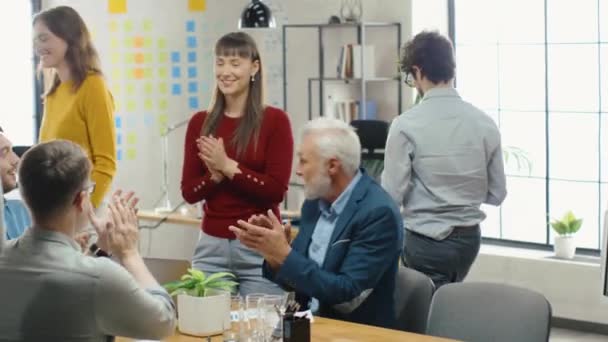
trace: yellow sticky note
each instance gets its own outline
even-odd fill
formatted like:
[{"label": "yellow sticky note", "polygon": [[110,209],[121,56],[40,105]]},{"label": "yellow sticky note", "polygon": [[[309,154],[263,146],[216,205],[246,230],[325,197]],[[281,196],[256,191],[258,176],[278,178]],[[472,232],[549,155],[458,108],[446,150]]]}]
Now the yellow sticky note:
[{"label": "yellow sticky note", "polygon": [[122,72],[121,69],[117,68],[113,68],[111,74],[114,81],[118,80],[122,78],[121,76]]},{"label": "yellow sticky note", "polygon": [[168,73],[167,68],[159,68],[158,71],[159,78],[166,78],[168,74],[166,73]]},{"label": "yellow sticky note", "polygon": [[152,21],[148,19],[145,19],[143,22],[143,27],[144,31],[150,31],[152,28]]},{"label": "yellow sticky note", "polygon": [[168,53],[166,52],[163,52],[159,53],[159,62],[162,63],[166,63],[168,59]]},{"label": "yellow sticky note", "polygon": [[206,10],[206,1],[204,0],[188,0],[188,7],[189,11],[196,12],[202,12]]},{"label": "yellow sticky note", "polygon": [[118,24],[115,20],[111,20],[113,21],[110,21],[109,25],[109,29],[111,32],[115,32],[118,31]]},{"label": "yellow sticky note", "polygon": [[129,132],[127,135],[127,144],[133,145],[136,144],[137,138],[136,139],[136,134],[133,132]]},{"label": "yellow sticky note", "polygon": [[168,121],[168,117],[167,114],[159,114],[158,117],[158,123],[161,135],[164,134],[167,126]]},{"label": "yellow sticky note", "polygon": [[144,56],[144,62],[147,63],[152,63],[153,61],[153,57],[152,53],[145,53]]},{"label": "yellow sticky note", "polygon": [[144,71],[144,77],[147,78],[151,78],[153,73],[152,68],[145,68]]},{"label": "yellow sticky note", "polygon": [[133,95],[135,91],[135,87],[133,83],[128,83],[126,89],[127,95]]},{"label": "yellow sticky note", "polygon": [[113,83],[111,87],[111,91],[113,95],[114,93],[114,97],[118,94],[120,93],[121,87],[119,83]]},{"label": "yellow sticky note", "polygon": [[135,54],[131,53],[126,53],[125,56],[125,62],[131,64],[135,62]]},{"label": "yellow sticky note", "polygon": [[136,102],[133,100],[129,100],[127,103],[127,111],[132,112],[134,112],[136,108]]},{"label": "yellow sticky note", "polygon": [[136,150],[134,149],[127,149],[127,159],[130,160],[135,160],[136,158]]},{"label": "yellow sticky note", "polygon": [[143,47],[148,48],[152,47],[152,39],[148,37],[146,37],[145,39],[144,37]]},{"label": "yellow sticky note", "polygon": [[160,83],[159,86],[159,92],[162,94],[167,94],[168,90],[168,87],[166,83]]},{"label": "yellow sticky note", "polygon": [[125,38],[124,41],[124,47],[129,48],[131,47],[133,43],[133,39],[131,38]]},{"label": "yellow sticky note", "polygon": [[108,12],[112,14],[117,14],[126,13],[127,11],[127,0],[108,0]]},{"label": "yellow sticky note", "polygon": [[120,112],[122,109],[122,104],[121,100],[115,97],[114,99],[115,109],[116,112]]},{"label": "yellow sticky note", "polygon": [[151,111],[153,107],[153,103],[152,99],[148,99],[150,98],[146,99],[145,98],[144,105],[144,109],[147,111]]},{"label": "yellow sticky note", "polygon": [[114,64],[118,64],[120,61],[120,54],[117,52],[113,52],[111,55],[111,63]]},{"label": "yellow sticky note", "polygon": [[149,83],[149,82],[144,85],[144,89],[145,93],[149,95],[150,94],[153,92],[153,87],[152,83]]},{"label": "yellow sticky note", "polygon": [[128,32],[132,31],[133,27],[133,22],[129,20],[128,20],[124,22],[124,29],[127,33]]},{"label": "yellow sticky note", "polygon": [[117,49],[119,46],[119,40],[116,38],[112,38],[110,44],[111,48],[113,49]]},{"label": "yellow sticky note", "polygon": [[159,49],[165,49],[166,47],[166,39],[162,38],[159,38],[157,44]]},{"label": "yellow sticky note", "polygon": [[161,99],[159,102],[159,108],[161,111],[165,111],[166,110],[168,105],[167,104],[167,100],[165,99]]}]

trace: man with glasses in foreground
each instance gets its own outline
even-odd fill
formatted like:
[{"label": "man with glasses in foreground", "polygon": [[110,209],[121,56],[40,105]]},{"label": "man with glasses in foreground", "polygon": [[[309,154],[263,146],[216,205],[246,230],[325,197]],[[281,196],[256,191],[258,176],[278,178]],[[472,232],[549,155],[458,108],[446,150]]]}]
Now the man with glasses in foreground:
[{"label": "man with glasses in foreground", "polygon": [[[159,340],[173,333],[176,321],[174,306],[166,291],[160,286],[147,269],[137,249],[138,230],[133,193],[115,195],[110,203],[107,218],[96,218],[90,199],[95,184],[90,181],[91,165],[83,150],[72,142],[57,140],[35,146],[24,155],[19,169],[20,189],[23,198],[32,215],[33,225],[20,238],[7,242],[0,258],[0,301],[5,309],[0,312],[0,337],[10,340],[33,341],[107,341],[109,336],[122,336],[143,339]],[[100,237],[99,244],[109,253],[97,253],[98,256],[113,253],[117,263],[106,257],[86,256],[73,237],[91,222]]]},{"label": "man with glasses in foreground", "polygon": [[451,42],[436,32],[421,32],[404,45],[400,65],[406,84],[416,88],[422,99],[417,105],[394,120],[390,128],[385,151],[384,170],[381,178],[383,187],[402,208],[405,230],[403,257],[406,265],[428,275],[434,282],[437,288],[447,283],[463,281],[479,251],[481,237],[479,223],[485,219],[485,214],[479,209],[482,203],[499,206],[506,196],[506,190],[500,134],[495,122],[482,111],[462,100],[452,84],[456,66]]}]

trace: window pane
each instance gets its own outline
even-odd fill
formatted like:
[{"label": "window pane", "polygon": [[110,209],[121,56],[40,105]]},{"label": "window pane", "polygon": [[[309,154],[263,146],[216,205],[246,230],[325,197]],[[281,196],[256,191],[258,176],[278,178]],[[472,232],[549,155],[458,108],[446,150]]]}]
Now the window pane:
[{"label": "window pane", "polygon": [[601,113],[602,117],[601,125],[602,129],[601,134],[601,143],[600,141],[601,153],[600,159],[601,167],[601,182],[608,182],[608,113]]},{"label": "window pane", "polygon": [[10,42],[10,53],[7,52],[0,54],[0,65],[5,66],[3,73],[6,81],[0,83],[0,93],[11,95],[3,97],[3,110],[0,116],[0,124],[14,145],[32,145],[34,141],[34,97],[32,47],[32,38],[31,22],[32,10],[30,1],[12,0],[3,3],[4,8],[0,13],[0,21],[4,27],[10,27],[10,30],[0,30],[0,41]]},{"label": "window pane", "polygon": [[500,208],[498,207],[487,205],[482,205],[481,210],[486,214],[486,218],[481,224],[481,231],[483,237],[496,238],[500,238]]},{"label": "window pane", "polygon": [[545,180],[532,179],[512,177],[508,177],[507,182],[507,188],[508,194],[502,206],[502,237],[506,239],[540,243],[546,243],[546,224],[545,193]]},{"label": "window pane", "polygon": [[441,33],[447,36],[448,34],[448,25],[447,2],[444,0],[414,0],[412,3],[412,33],[415,34],[424,30],[437,30]]},{"label": "window pane", "polygon": [[[608,43],[600,44],[600,61],[602,61],[600,68],[601,68],[601,93],[602,111],[608,112]],[[606,26],[608,26],[608,16],[607,18]]]},{"label": "window pane", "polygon": [[[583,224],[577,235],[577,247],[591,248],[598,249],[598,240],[599,214],[598,210],[599,190],[597,183],[588,183],[561,181],[551,180],[549,189],[551,201],[550,202],[550,219],[561,219],[565,213],[571,210],[577,218],[583,218]],[[550,242],[553,243],[553,238],[555,234],[551,229],[551,238]]]},{"label": "window pane", "polygon": [[608,42],[608,0],[600,0],[600,40],[603,42]]},{"label": "window pane", "polygon": [[497,12],[496,0],[470,0],[466,1],[455,1],[455,17],[456,15],[455,30],[457,33],[456,44],[473,44],[496,43],[498,37]]},{"label": "window pane", "polygon": [[599,100],[598,97],[598,44],[585,44],[583,45],[548,45],[548,51],[549,63],[548,86],[549,106],[550,110],[578,112],[576,111],[590,111],[597,112]]},{"label": "window pane", "polygon": [[550,171],[550,177],[555,178],[574,180],[597,181],[599,176],[598,174],[599,160],[598,154],[599,150],[598,139],[598,114],[578,114],[550,113],[549,120]]},{"label": "window pane", "polygon": [[510,45],[506,46],[500,46],[499,50],[500,108],[514,110],[527,110],[540,111],[545,109],[545,53],[544,46],[536,45]]},{"label": "window pane", "polygon": [[549,42],[596,42],[598,38],[598,32],[597,9],[598,4],[597,0],[580,0],[576,1],[568,0],[551,0],[547,2],[547,21],[548,38]]},{"label": "window pane", "polygon": [[501,127],[503,154],[505,161],[505,170],[508,175],[515,175],[542,177],[546,177],[546,149],[545,126],[545,112],[501,112]]},{"label": "window pane", "polygon": [[[544,0],[510,0],[508,1],[498,1],[496,5],[500,14],[498,18],[499,27],[498,32],[500,43],[544,43]],[[514,26],[514,17],[518,21]],[[456,1],[457,3],[463,1]]]},{"label": "window pane", "polygon": [[475,106],[485,109],[494,109],[498,108],[498,80],[497,57],[497,50],[496,46],[461,46],[456,49],[457,59],[457,86],[461,95],[465,101],[471,102]]}]

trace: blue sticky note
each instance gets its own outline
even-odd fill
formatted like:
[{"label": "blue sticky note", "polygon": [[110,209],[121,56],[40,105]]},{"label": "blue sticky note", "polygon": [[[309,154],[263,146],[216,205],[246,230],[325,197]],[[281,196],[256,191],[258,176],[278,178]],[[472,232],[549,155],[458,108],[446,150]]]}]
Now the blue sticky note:
[{"label": "blue sticky note", "polygon": [[189,66],[191,67],[188,67],[188,77],[191,78],[196,78],[197,76],[197,68],[193,66]]},{"label": "blue sticky note", "polygon": [[186,24],[186,31],[189,32],[194,32],[195,30],[195,22],[193,21],[187,21]]},{"label": "blue sticky note", "polygon": [[175,95],[180,95],[182,91],[181,88],[181,84],[173,84],[172,87],[172,94]]},{"label": "blue sticky note", "polygon": [[174,63],[179,63],[180,61],[180,53],[175,51],[173,52],[171,52],[171,61]]},{"label": "blue sticky note", "polygon": [[153,124],[154,120],[152,114],[147,113],[145,114],[144,115],[144,124],[147,126],[151,126]]},{"label": "blue sticky note", "polygon": [[197,46],[197,40],[195,36],[188,36],[187,39],[187,47],[190,48],[196,48]]},{"label": "blue sticky note", "polygon": [[120,161],[122,160],[122,150],[118,149],[117,152],[117,160]]},{"label": "blue sticky note", "polygon": [[198,84],[195,82],[189,82],[188,85],[188,92],[190,93],[194,93],[198,92]]},{"label": "blue sticky note", "polygon": [[189,51],[187,55],[187,59],[189,63],[195,63],[197,58],[196,58],[197,56],[195,51]]},{"label": "blue sticky note", "polygon": [[121,117],[117,116],[115,118],[115,126],[118,130],[119,129],[122,127],[122,122]]},{"label": "blue sticky note", "polygon": [[117,137],[117,145],[121,145],[122,143],[122,135],[119,133],[118,132],[116,139]]},{"label": "blue sticky note", "polygon": [[172,77],[175,78],[180,78],[181,76],[181,71],[180,67],[176,66],[175,66],[173,67],[172,68]]},{"label": "blue sticky note", "polygon": [[189,108],[193,110],[199,108],[198,102],[198,98],[196,97],[189,97]]}]

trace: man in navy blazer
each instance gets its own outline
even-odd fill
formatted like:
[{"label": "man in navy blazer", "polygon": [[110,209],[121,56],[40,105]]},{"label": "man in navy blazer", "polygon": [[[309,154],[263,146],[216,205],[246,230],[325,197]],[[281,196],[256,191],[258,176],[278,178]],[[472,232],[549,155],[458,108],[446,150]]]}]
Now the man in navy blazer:
[{"label": "man in navy blazer", "polygon": [[299,234],[289,246],[289,228],[282,225],[272,212],[268,210],[268,216],[256,215],[247,221],[238,221],[239,227],[230,227],[240,241],[264,256],[264,276],[290,291],[295,291],[298,302],[320,316],[390,328],[394,327],[396,315],[394,309],[395,281],[403,238],[402,220],[395,203],[386,192],[359,167],[361,149],[359,140],[353,128],[346,123],[335,119],[319,118],[308,123],[305,128],[298,154],[297,174],[304,179],[304,190],[307,199],[302,206]]}]

